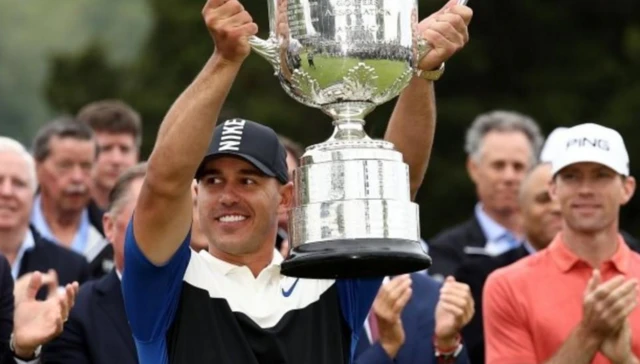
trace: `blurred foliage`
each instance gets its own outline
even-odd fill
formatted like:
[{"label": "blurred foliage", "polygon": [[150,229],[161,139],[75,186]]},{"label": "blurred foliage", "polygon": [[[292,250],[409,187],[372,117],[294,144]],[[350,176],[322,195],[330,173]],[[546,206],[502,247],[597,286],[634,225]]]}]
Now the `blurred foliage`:
[{"label": "blurred foliage", "polygon": [[[463,142],[465,130],[477,114],[495,109],[517,110],[533,116],[547,134],[556,126],[592,121],[616,128],[625,136],[633,161],[640,153],[640,146],[633,142],[633,136],[640,133],[640,20],[640,2],[632,0],[599,0],[575,1],[526,0],[517,2],[504,0],[484,1],[471,0],[469,4],[474,10],[474,18],[470,28],[471,40],[467,47],[448,62],[446,74],[437,84],[438,123],[433,155],[428,173],[418,198],[420,204],[423,236],[428,238],[441,229],[470,216],[475,199],[474,190],[464,168]],[[87,51],[56,57],[46,92],[52,105],[62,111],[77,109],[86,101],[110,94],[123,98],[141,111],[145,120],[144,156],[150,153],[160,121],[173,101],[196,75],[214,49],[201,17],[202,0],[147,0],[154,20],[150,36],[133,63],[116,67],[112,61],[95,58],[107,54],[90,45]],[[224,117],[241,116],[270,125],[278,131],[307,145],[323,141],[331,134],[330,119],[319,111],[307,108],[291,100],[279,86],[270,65],[253,54],[247,60],[228,99]],[[367,129],[372,136],[381,138],[394,103],[390,102],[375,110],[367,119]],[[258,23],[263,37],[267,36],[267,1],[245,1],[244,5]],[[640,195],[623,211],[623,226],[638,235],[640,200]],[[423,18],[443,5],[443,0],[420,0],[420,14]],[[637,176],[640,171],[633,162],[631,167]]]},{"label": "blurred foliage", "polygon": [[[111,62],[117,64],[130,63],[139,53],[140,44],[144,42],[152,19],[146,0],[67,0],[54,2],[43,0],[20,1],[16,0],[0,0],[0,134],[13,137],[28,145],[37,128],[53,117],[58,110],[52,110],[46,96],[45,81],[50,73],[49,56],[56,53],[72,54],[86,47],[92,48],[92,43],[100,43],[105,49],[97,62]],[[57,86],[70,90],[83,80],[84,74],[76,74],[62,80]],[[103,90],[88,90],[87,97],[91,97],[93,93],[102,94]]]},{"label": "blurred foliage", "polygon": [[[52,76],[45,85],[45,91],[49,101],[58,111],[70,113],[74,113],[80,107],[93,100],[107,98],[117,95],[121,88],[123,73],[106,62],[105,48],[97,44],[92,44],[79,56],[57,56],[51,63]],[[86,80],[91,80],[91,82],[75,83],[67,83],[66,80],[74,79],[79,74]]]}]

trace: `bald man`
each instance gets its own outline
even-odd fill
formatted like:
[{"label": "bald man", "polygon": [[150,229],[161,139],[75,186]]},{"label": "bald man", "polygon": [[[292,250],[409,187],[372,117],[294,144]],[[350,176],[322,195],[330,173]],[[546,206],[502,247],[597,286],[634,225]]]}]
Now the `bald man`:
[{"label": "bald man", "polygon": [[467,261],[459,267],[455,275],[457,281],[466,283],[470,286],[475,304],[475,310],[476,314],[468,325],[463,330],[463,337],[466,342],[470,361],[475,364],[484,363],[484,345],[482,311],[482,289],[489,274],[496,269],[506,266],[528,255],[547,247],[555,236],[560,230],[562,221],[558,202],[551,199],[548,188],[552,176],[550,163],[543,163],[534,167],[526,176],[521,183],[518,201],[521,212],[523,228],[525,239],[520,246],[496,257],[486,256]]}]

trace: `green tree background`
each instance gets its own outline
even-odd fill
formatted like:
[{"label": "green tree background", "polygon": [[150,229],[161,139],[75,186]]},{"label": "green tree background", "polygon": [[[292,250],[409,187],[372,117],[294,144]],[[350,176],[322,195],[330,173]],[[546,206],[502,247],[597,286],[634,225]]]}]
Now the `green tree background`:
[{"label": "green tree background", "polygon": [[[28,144],[38,128],[60,111],[58,103],[66,106],[70,101],[53,98],[51,103],[46,94],[45,85],[47,78],[56,73],[51,68],[55,66],[51,59],[54,54],[68,54],[69,62],[79,54],[85,56],[88,49],[97,49],[93,44],[100,44],[101,54],[87,61],[119,66],[134,62],[149,32],[153,20],[146,0],[117,0],[103,1],[67,0],[54,2],[43,0],[18,1],[14,0],[0,0],[0,134],[8,135]],[[89,70],[101,73],[101,68],[78,63],[83,74],[65,75],[64,81],[59,86],[67,91],[61,93],[66,96],[67,92],[90,76],[97,77],[89,82],[96,84],[91,91],[98,95],[112,92],[100,90],[104,81],[95,72],[92,76]]]},{"label": "green tree background", "polygon": [[[547,0],[491,1],[470,0],[469,4],[475,11],[470,29],[471,40],[465,49],[448,62],[445,75],[437,84],[438,121],[435,145],[430,167],[418,197],[421,208],[421,228],[425,238],[468,217],[475,202],[475,192],[464,167],[463,141],[466,128],[477,114],[496,109],[516,110],[533,116],[547,134],[556,126],[568,126],[587,121],[599,122],[617,129],[624,135],[633,161],[640,151],[633,137],[640,134],[640,32],[640,2],[632,0],[569,0],[560,2]],[[75,112],[86,102],[105,97],[121,97],[141,111],[145,121],[144,156],[150,153],[160,121],[173,101],[198,72],[214,48],[201,18],[202,0],[141,0],[136,6],[145,10],[122,10],[128,17],[129,31],[123,30],[110,38],[118,41],[110,44],[95,32],[82,47],[62,48],[48,62],[49,72],[39,94],[23,96],[32,99],[46,95],[47,107],[54,112]],[[255,54],[247,59],[226,104],[224,116],[240,116],[265,123],[306,145],[323,141],[331,132],[330,119],[322,113],[297,104],[282,91],[269,65]],[[367,119],[367,129],[374,138],[382,136],[395,101],[377,108]],[[623,227],[639,235],[640,193],[623,211]],[[267,35],[266,1],[244,1],[244,5],[258,23],[263,37]],[[83,19],[89,29],[115,29],[121,24],[119,16],[112,17],[113,22]],[[420,0],[420,16],[425,17],[443,5],[444,0]],[[151,19],[147,37],[137,46],[128,33],[140,34],[145,16]],[[3,90],[10,90],[0,78],[0,109],[5,101],[30,104],[18,97],[3,98]],[[20,107],[13,105],[0,119],[21,120]],[[21,136],[34,131],[32,122],[29,127],[8,129]],[[126,7],[130,0],[120,0],[107,3]],[[51,30],[67,29],[66,20],[60,20],[59,27]],[[32,113],[31,118],[40,118],[46,113]],[[79,21],[76,16],[65,14],[68,20]],[[632,170],[638,175],[637,163],[632,163]],[[5,59],[1,51],[7,47],[0,47],[0,63]],[[11,72],[0,66],[0,75]],[[115,59],[112,53],[127,53]],[[92,8],[95,18],[102,13]]]}]

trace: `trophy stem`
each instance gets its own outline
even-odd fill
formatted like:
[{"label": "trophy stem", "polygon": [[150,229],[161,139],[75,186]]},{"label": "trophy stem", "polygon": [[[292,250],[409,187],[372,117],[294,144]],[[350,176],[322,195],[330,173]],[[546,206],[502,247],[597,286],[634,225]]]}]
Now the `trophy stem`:
[{"label": "trophy stem", "polygon": [[344,102],[326,105],[322,106],[322,110],[333,118],[334,132],[328,141],[345,140],[370,140],[363,128],[365,123],[364,117],[374,109],[376,105],[373,102]]},{"label": "trophy stem", "polygon": [[334,129],[332,136],[329,139],[329,141],[344,140],[368,140],[370,139],[364,130],[364,126],[365,122],[363,119],[339,119],[333,121]]}]

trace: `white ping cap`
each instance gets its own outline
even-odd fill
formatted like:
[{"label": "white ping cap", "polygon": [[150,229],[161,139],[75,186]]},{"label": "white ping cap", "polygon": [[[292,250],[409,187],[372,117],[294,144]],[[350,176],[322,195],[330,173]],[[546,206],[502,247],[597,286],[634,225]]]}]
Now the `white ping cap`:
[{"label": "white ping cap", "polygon": [[576,163],[587,162],[597,163],[605,166],[624,176],[629,176],[629,156],[622,137],[618,132],[613,129],[592,123],[586,123],[569,128],[562,132],[564,135],[564,145],[551,157],[552,171],[554,175],[563,168]]},{"label": "white ping cap", "polygon": [[540,162],[544,163],[548,163],[552,162],[554,156],[558,154],[564,147],[566,138],[566,131],[569,129],[565,127],[558,127],[551,132],[547,138],[542,149],[540,156]]}]

